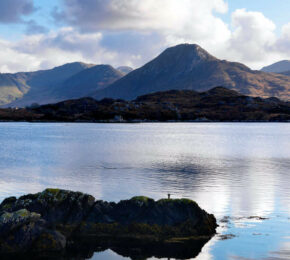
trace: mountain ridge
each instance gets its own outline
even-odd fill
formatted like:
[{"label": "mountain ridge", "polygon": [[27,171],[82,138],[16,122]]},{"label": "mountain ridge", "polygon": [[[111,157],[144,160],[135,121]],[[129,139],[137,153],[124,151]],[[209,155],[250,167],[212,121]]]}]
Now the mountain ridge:
[{"label": "mountain ridge", "polygon": [[[49,70],[43,70],[32,72],[22,72],[14,74],[10,74],[12,78],[16,76],[23,77],[23,86],[20,86],[26,90],[23,93],[18,95],[19,99],[10,101],[6,106],[19,107],[28,106],[34,103],[43,104],[52,103],[63,100],[74,98],[78,98],[89,95],[93,91],[107,86],[124,75],[109,65],[102,65],[88,64],[81,62],[74,62],[58,66]],[[92,75],[91,71],[95,71],[94,75]],[[0,92],[1,94],[1,87]]]},{"label": "mountain ridge", "polygon": [[19,107],[28,106],[34,103],[43,104],[53,103],[68,99],[90,96],[99,99],[107,97],[120,99],[132,100],[141,95],[174,89],[181,90],[186,89],[200,91],[205,91],[219,85],[238,91],[245,95],[265,97],[273,96],[286,100],[290,100],[290,75],[286,72],[280,74],[264,72],[253,70],[241,63],[218,59],[196,44],[182,44],[165,49],[159,56],[132,72],[130,67],[122,66],[115,69],[109,65],[99,65],[76,62],[66,64],[51,69],[32,72],[21,72],[13,74],[0,74],[0,106],[10,107]]},{"label": "mountain ridge", "polygon": [[97,99],[101,99],[105,97],[132,100],[138,96],[159,91],[164,91],[174,89],[182,90],[183,89],[188,89],[200,91],[205,91],[218,85],[221,85],[240,92],[247,95],[266,97],[275,96],[284,99],[289,100],[290,84],[290,78],[285,75],[261,72],[252,70],[243,64],[224,60],[220,60],[213,56],[196,44],[181,44],[167,49],[154,59],[140,68],[133,71],[106,88],[106,89],[94,92],[93,97]]}]

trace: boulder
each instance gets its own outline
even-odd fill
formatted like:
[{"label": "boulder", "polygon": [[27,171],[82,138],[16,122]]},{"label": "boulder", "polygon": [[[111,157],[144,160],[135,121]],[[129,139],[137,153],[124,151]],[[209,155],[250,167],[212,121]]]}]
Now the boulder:
[{"label": "boulder", "polygon": [[10,254],[8,253],[16,254],[29,251],[32,252],[40,252],[44,251],[49,252],[58,252],[65,249],[66,243],[66,238],[56,230],[49,229],[46,222],[42,219],[40,214],[33,212],[31,212],[26,209],[22,209],[12,212],[2,212],[0,219],[0,253],[5,254]]}]

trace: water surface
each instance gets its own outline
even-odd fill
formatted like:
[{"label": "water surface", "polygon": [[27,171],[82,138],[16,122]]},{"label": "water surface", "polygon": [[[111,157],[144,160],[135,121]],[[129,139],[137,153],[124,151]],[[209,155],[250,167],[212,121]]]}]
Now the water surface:
[{"label": "water surface", "polygon": [[[280,123],[172,123],[136,124],[102,124],[32,123],[0,123],[0,202],[4,197],[41,191],[47,187],[55,187],[81,191],[89,193],[100,199],[117,201],[141,194],[158,199],[165,197],[170,192],[174,198],[184,197],[192,199],[209,212],[215,214],[219,221],[230,215],[230,222],[220,222],[219,234],[233,234],[235,238],[224,240],[217,236],[207,243],[200,254],[196,259],[290,259],[290,128],[290,124]],[[110,250],[95,254],[93,259],[124,259]],[[266,220],[249,219],[250,216],[262,216]]]}]

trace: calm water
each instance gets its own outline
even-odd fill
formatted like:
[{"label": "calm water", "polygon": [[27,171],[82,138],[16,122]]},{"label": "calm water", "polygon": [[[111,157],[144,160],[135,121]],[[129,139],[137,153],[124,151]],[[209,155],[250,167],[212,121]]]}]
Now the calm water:
[{"label": "calm water", "polygon": [[[47,187],[56,187],[82,191],[92,194],[98,199],[117,201],[141,194],[158,199],[170,193],[175,197],[186,197],[197,201],[201,207],[216,215],[219,221],[225,216],[232,216],[229,223],[220,222],[219,234],[234,234],[234,239],[222,240],[218,235],[205,245],[197,259],[290,259],[290,124],[252,123],[189,123],[139,124],[58,124],[0,123],[0,201],[8,196],[41,191]],[[126,259],[108,250],[94,255],[93,259]],[[266,220],[248,219],[249,216],[259,216],[269,218]]]}]

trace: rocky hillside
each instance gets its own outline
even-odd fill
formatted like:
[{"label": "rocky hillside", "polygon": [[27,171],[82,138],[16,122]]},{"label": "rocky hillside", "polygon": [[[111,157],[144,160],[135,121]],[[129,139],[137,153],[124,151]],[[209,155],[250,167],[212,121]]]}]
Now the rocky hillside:
[{"label": "rocky hillside", "polygon": [[156,58],[142,67],[135,70],[106,88],[95,93],[93,97],[100,99],[105,97],[116,98],[120,98],[128,100],[133,100],[138,96],[159,91],[163,91],[175,89],[178,90],[188,90],[205,91],[219,85],[239,92],[246,95],[265,97],[277,97],[286,100],[290,100],[290,79],[288,76],[263,72],[259,71],[254,71],[242,64],[218,59],[214,57],[199,46],[194,44],[183,44],[167,49]]},{"label": "rocky hillside", "polygon": [[257,97],[252,97],[239,94],[238,92],[221,87],[217,87],[205,92],[198,92],[190,90],[174,90],[163,92],[159,92],[142,96],[132,101],[128,101],[111,99],[104,99],[100,101],[90,98],[77,99],[28,109],[0,109],[0,120],[16,120],[39,121],[73,121],[112,122],[129,122],[152,121],[253,121],[290,121],[290,103],[281,101],[276,98],[270,98],[264,99]]},{"label": "rocky hillside", "polygon": [[90,95],[91,92],[101,89],[107,86],[124,75],[120,72],[108,65],[99,65],[87,64],[79,62],[75,62],[51,69],[33,72],[10,74],[0,74],[0,105],[5,105],[15,107],[29,106],[33,103],[45,104],[73,98],[78,98]]}]

